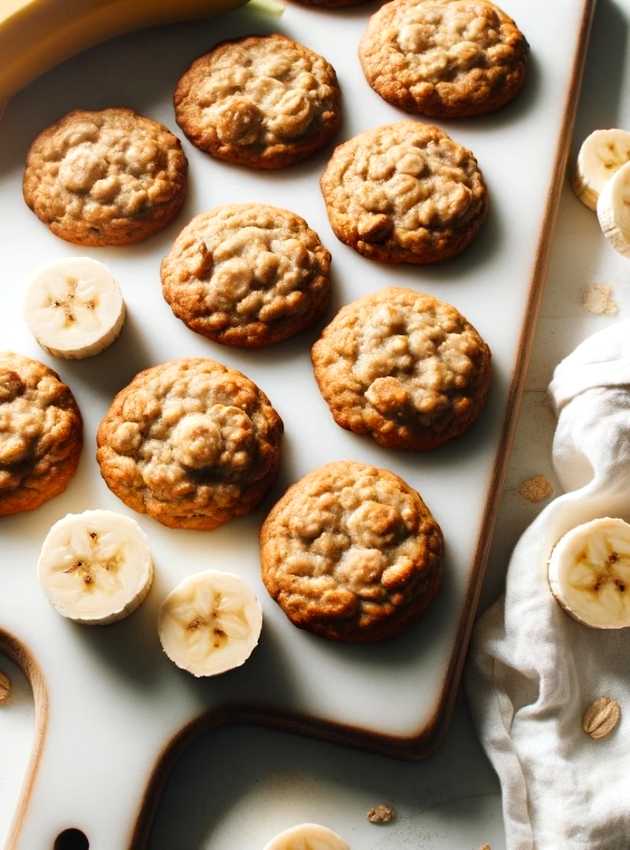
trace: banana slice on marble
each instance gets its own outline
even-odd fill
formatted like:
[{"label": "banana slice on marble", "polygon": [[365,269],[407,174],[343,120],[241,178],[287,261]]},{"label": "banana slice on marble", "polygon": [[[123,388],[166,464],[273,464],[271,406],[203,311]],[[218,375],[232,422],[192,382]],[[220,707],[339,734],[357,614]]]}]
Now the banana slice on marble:
[{"label": "banana slice on marble", "polygon": [[548,567],[548,576],[551,590],[559,603],[573,618],[588,626],[603,629],[617,629],[630,627],[630,525],[619,518],[601,518],[577,526],[562,537],[553,550]]},{"label": "banana slice on marble", "polygon": [[605,185],[598,201],[597,208],[597,214],[602,232],[614,249],[622,255],[630,257],[630,162],[626,162]]},{"label": "banana slice on marble", "polygon": [[305,823],[289,829],[279,834],[264,846],[264,850],[350,850],[350,846],[336,833],[327,827],[311,823]]},{"label": "banana slice on marble", "polygon": [[120,333],[124,324],[126,311],[120,287],[104,264],[87,257],[70,257],[48,263],[35,273],[28,286],[24,311],[27,324],[40,345],[53,356],[69,359],[82,359],[99,353],[113,343]]},{"label": "banana slice on marble", "polygon": [[104,625],[123,619],[134,611],[146,598],[153,580],[153,564],[147,537],[136,521],[126,516],[106,510],[92,510],[77,514],[68,514],[51,527],[43,543],[37,566],[39,580],[51,603],[60,614],[76,622],[91,625]]},{"label": "banana slice on marble", "polygon": [[573,177],[573,184],[574,190],[579,199],[591,210],[596,210],[599,197],[605,185],[620,167],[630,160],[630,132],[619,129],[607,129],[596,131],[590,134],[582,144],[578,155]]},{"label": "banana slice on marble", "polygon": [[239,576],[226,572],[207,570],[184,579],[165,599],[161,607],[158,626],[160,639],[164,652],[176,665],[197,677],[217,675],[242,665],[250,656],[258,643],[262,627],[262,610],[256,595]]}]

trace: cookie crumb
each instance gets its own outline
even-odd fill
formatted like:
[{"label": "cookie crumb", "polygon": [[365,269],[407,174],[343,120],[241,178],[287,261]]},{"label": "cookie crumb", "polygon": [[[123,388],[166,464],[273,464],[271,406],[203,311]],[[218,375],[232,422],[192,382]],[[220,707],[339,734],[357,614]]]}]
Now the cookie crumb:
[{"label": "cookie crumb", "polygon": [[0,705],[6,703],[9,698],[11,690],[11,682],[8,676],[4,673],[0,671]]},{"label": "cookie crumb", "polygon": [[609,285],[595,283],[584,289],[582,302],[586,311],[595,315],[614,315],[618,313],[618,306],[613,296],[613,288]]},{"label": "cookie crumb", "polygon": [[367,816],[370,823],[377,824],[384,824],[388,823],[394,819],[395,815],[394,809],[387,805],[383,804],[379,804],[369,810]]},{"label": "cookie crumb", "polygon": [[555,493],[552,484],[543,475],[538,475],[522,481],[518,489],[519,494],[525,499],[532,503],[537,503],[546,500]]},{"label": "cookie crumb", "polygon": [[478,849],[481,850],[491,850],[491,846],[489,844],[485,843]]}]

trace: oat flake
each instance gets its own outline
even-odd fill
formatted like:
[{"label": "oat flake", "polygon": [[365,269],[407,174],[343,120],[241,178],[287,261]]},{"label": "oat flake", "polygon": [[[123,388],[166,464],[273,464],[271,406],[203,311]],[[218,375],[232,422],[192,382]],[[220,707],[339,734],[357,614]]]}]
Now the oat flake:
[{"label": "oat flake", "polygon": [[537,503],[545,500],[552,496],[554,491],[552,484],[542,475],[538,475],[522,481],[518,489],[519,494],[525,499],[532,503]]},{"label": "oat flake", "polygon": [[615,315],[618,311],[618,306],[613,297],[613,290],[610,285],[602,284],[592,284],[583,291],[583,305],[586,311],[596,315]]}]

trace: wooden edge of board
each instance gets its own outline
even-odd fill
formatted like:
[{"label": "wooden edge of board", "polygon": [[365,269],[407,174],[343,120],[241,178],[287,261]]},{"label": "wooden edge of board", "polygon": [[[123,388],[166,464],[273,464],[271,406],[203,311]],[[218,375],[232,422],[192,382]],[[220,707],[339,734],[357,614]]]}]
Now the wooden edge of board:
[{"label": "wooden edge of board", "polygon": [[[452,716],[481,592],[498,505],[516,429],[534,334],[548,267],[552,232],[557,214],[585,62],[590,29],[597,0],[582,0],[581,22],[571,75],[564,106],[564,115],[555,154],[553,176],[549,187],[530,282],[524,319],[522,325],[495,468],[491,479],[472,567],[472,575],[456,637],[456,649],[449,664],[442,689],[431,718],[414,735],[407,737],[391,737],[306,716],[291,715],[253,706],[228,706],[203,714],[179,731],[159,753],[148,781],[135,825],[129,839],[128,850],[146,850],[155,813],[170,770],[184,747],[196,735],[226,726],[255,725],[279,731],[299,734],[407,760],[418,760],[431,755],[444,737]],[[19,799],[4,850],[15,850],[31,796],[45,742],[48,723],[48,696],[44,674],[30,650],[10,634],[0,629],[0,648],[22,669],[32,688],[35,708],[35,739]]]}]

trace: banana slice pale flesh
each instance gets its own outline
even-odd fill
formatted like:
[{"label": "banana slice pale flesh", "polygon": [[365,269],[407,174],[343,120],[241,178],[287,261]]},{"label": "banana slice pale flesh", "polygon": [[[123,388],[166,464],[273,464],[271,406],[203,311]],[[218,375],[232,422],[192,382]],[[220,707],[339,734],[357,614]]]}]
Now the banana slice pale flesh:
[{"label": "banana slice pale flesh", "polygon": [[39,580],[50,602],[60,614],[76,622],[91,625],[103,625],[115,622],[128,616],[144,601],[151,587],[154,571],[148,539],[136,521],[124,515],[104,510],[92,510],[77,514],[68,514],[51,527],[43,543],[37,566]]},{"label": "banana slice pale flesh", "polygon": [[548,577],[551,590],[559,603],[573,618],[588,626],[603,629],[617,629],[630,627],[630,525],[620,518],[600,518],[580,525],[565,534],[554,548],[548,566]]},{"label": "banana slice pale flesh", "polygon": [[573,176],[573,188],[578,198],[591,210],[596,210],[599,197],[606,184],[620,167],[630,161],[630,132],[619,129],[606,129],[595,131],[588,136],[582,144],[578,154]]},{"label": "banana slice pale flesh", "polygon": [[312,823],[305,823],[293,827],[279,834],[264,846],[264,850],[350,850],[350,846],[336,833],[327,827]]},{"label": "banana slice pale flesh", "polygon": [[222,571],[208,570],[185,578],[164,600],[159,615],[159,636],[164,652],[179,667],[198,677],[213,676],[240,666],[248,659],[258,643],[262,627],[262,610],[256,595],[239,576]]},{"label": "banana slice pale flesh", "polygon": [[630,160],[619,169],[605,185],[598,201],[597,208],[597,213],[601,229],[611,246],[619,253],[630,258]]},{"label": "banana slice pale flesh", "polygon": [[24,310],[27,324],[40,345],[53,356],[69,359],[82,359],[99,353],[113,343],[121,332],[125,319],[125,306],[119,285],[105,265],[88,257],[72,257],[54,261],[40,268],[31,279],[27,291]]}]

